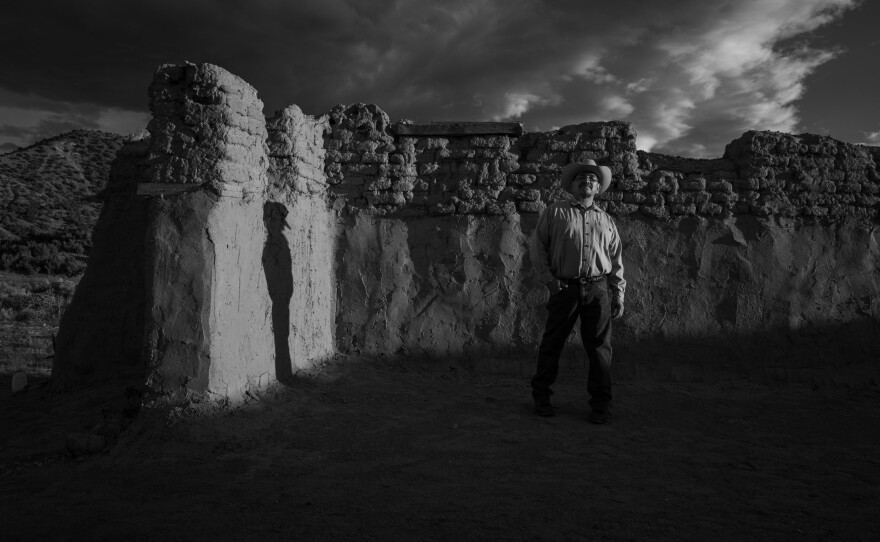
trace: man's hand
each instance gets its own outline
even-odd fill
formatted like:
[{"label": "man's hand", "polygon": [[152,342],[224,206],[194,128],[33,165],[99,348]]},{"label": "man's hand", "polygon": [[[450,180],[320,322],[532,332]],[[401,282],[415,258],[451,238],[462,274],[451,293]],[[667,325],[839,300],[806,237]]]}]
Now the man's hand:
[{"label": "man's hand", "polygon": [[567,284],[562,281],[558,279],[554,279],[546,284],[551,296],[556,294],[567,287]]},{"label": "man's hand", "polygon": [[611,314],[612,318],[618,318],[622,316],[624,312],[624,308],[623,301],[619,298],[613,298],[611,304]]}]

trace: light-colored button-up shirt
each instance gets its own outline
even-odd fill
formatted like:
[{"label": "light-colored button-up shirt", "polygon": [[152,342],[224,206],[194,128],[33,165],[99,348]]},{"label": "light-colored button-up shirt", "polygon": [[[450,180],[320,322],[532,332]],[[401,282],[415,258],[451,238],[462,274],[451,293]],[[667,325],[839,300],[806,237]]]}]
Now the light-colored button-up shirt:
[{"label": "light-colored button-up shirt", "polygon": [[611,217],[594,203],[588,210],[574,199],[553,203],[541,215],[532,238],[530,255],[534,267],[543,283],[548,283],[555,279],[571,279],[586,275],[591,276],[606,275],[612,294],[623,302],[626,283],[623,277],[622,248],[618,231]]}]

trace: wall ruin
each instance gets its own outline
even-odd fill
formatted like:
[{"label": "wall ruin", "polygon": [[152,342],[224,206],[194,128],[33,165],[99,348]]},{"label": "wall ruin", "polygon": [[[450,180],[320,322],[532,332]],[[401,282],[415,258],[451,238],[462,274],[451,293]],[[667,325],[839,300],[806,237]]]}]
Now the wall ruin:
[{"label": "wall ruin", "polygon": [[336,253],[336,214],[328,204],[326,178],[323,172],[325,151],[323,135],[327,128],[327,118],[315,118],[304,114],[295,106],[288,106],[269,121],[269,128],[270,183],[264,215],[268,232],[263,259],[263,265],[272,298],[272,317],[276,348],[277,375],[282,378],[308,367],[316,360],[327,359],[335,353],[336,283],[333,272]]},{"label": "wall ruin", "polygon": [[[467,358],[482,370],[529,373],[545,315],[539,308],[547,296],[528,263],[527,240],[542,209],[561,195],[557,177],[565,164],[589,157],[612,168],[615,181],[600,200],[616,218],[623,241],[628,290],[626,315],[615,325],[617,374],[675,379],[741,377],[788,380],[842,379],[841,369],[857,381],[876,373],[878,356],[877,235],[878,149],[844,144],[825,137],[750,131],[729,145],[723,158],[712,160],[689,159],[636,151],[633,126],[619,122],[586,123],[546,133],[512,135],[470,134],[413,136],[410,124],[394,124],[374,105],[355,105],[331,110],[326,170],[331,193],[344,212],[340,240],[339,294],[338,345],[343,351]],[[579,370],[580,348],[568,350],[569,371]]]},{"label": "wall ruin", "polygon": [[[128,143],[118,157],[86,276],[64,318],[53,376],[60,381],[129,367],[159,392],[204,391],[228,395],[287,376],[337,352],[457,360],[488,372],[529,373],[543,325],[545,292],[529,265],[527,242],[541,209],[562,196],[557,177],[564,164],[589,158],[613,168],[614,182],[602,199],[622,233],[628,290],[626,315],[616,323],[614,344],[618,374],[635,378],[718,379],[728,376],[789,381],[865,381],[877,378],[880,265],[877,231],[880,150],[817,136],[750,132],[731,143],[719,160],[696,160],[636,151],[634,127],[624,122],[584,123],[545,133],[524,133],[516,123],[394,123],[375,105],[338,106],[325,115],[311,118],[292,105],[264,122],[256,92],[242,80],[214,65],[160,67],[151,89],[150,139]],[[579,348],[568,348],[564,370],[579,371]],[[143,249],[124,234],[143,237]]]}]

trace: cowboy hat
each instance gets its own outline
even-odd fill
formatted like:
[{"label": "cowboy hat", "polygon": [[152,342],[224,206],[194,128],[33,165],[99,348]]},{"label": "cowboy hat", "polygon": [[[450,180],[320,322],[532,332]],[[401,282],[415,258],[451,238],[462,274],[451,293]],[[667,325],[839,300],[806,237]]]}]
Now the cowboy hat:
[{"label": "cowboy hat", "polygon": [[587,159],[580,163],[572,163],[565,166],[561,176],[561,187],[566,191],[570,193],[571,183],[577,174],[583,172],[587,172],[594,173],[598,178],[600,182],[600,187],[598,193],[602,193],[606,191],[610,184],[612,175],[609,167],[596,165],[595,161],[591,159]]}]

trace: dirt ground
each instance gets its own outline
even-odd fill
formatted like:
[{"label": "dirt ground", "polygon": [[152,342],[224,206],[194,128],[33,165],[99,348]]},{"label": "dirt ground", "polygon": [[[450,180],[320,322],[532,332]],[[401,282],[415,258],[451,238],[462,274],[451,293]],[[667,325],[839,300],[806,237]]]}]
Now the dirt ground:
[{"label": "dirt ground", "polygon": [[613,420],[607,427],[588,424],[585,383],[573,377],[558,384],[554,400],[560,411],[551,419],[533,415],[527,379],[471,373],[459,367],[349,358],[254,395],[238,407],[206,402],[169,410],[143,409],[113,445],[98,453],[73,458],[65,448],[65,434],[88,431],[126,400],[118,388],[90,388],[54,394],[39,379],[24,392],[11,396],[9,374],[0,378],[0,434],[0,512],[4,540],[712,540],[876,540],[880,519],[880,393],[877,387],[816,389],[735,381],[718,384],[618,382]]}]

